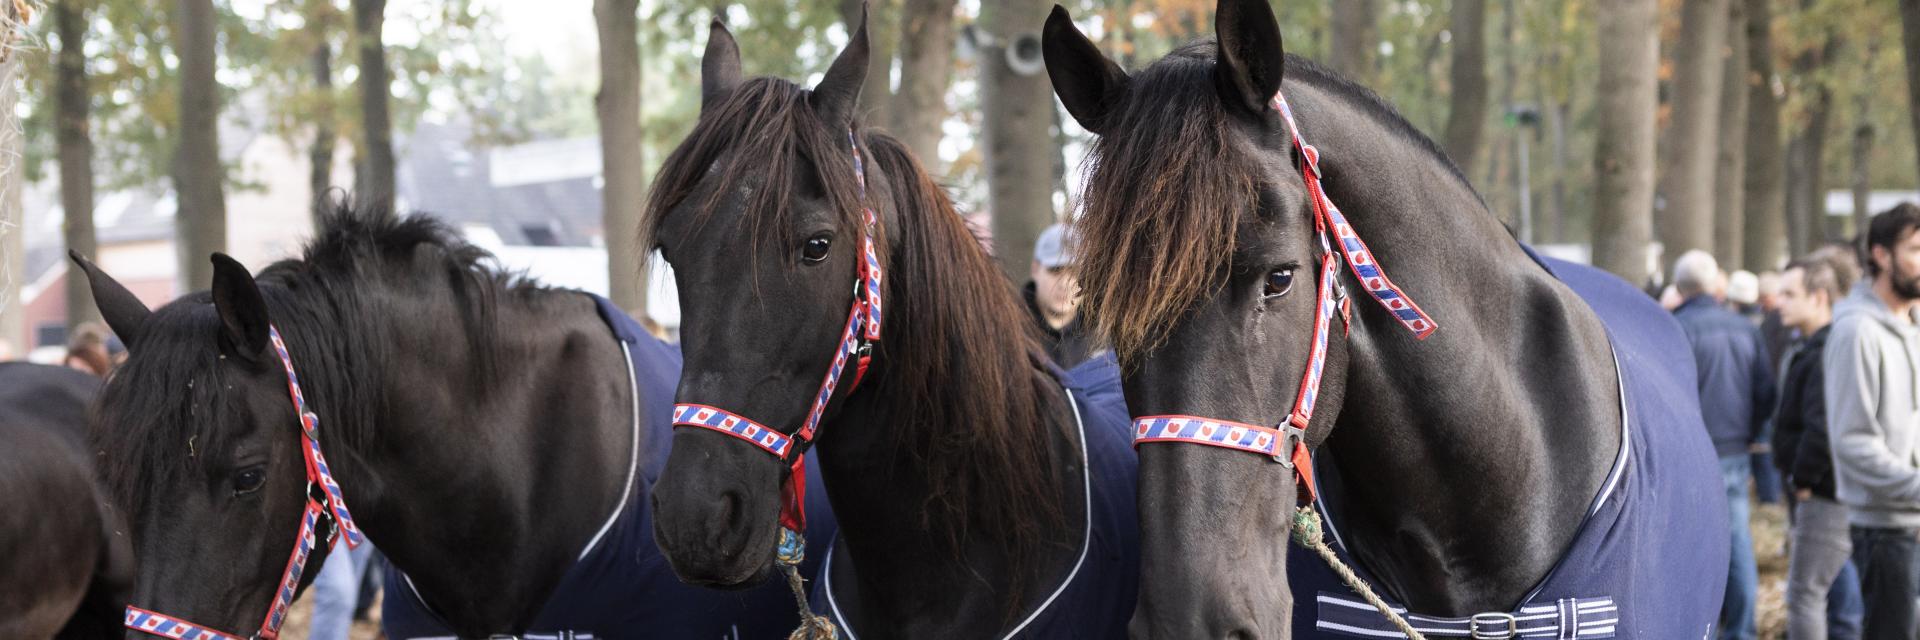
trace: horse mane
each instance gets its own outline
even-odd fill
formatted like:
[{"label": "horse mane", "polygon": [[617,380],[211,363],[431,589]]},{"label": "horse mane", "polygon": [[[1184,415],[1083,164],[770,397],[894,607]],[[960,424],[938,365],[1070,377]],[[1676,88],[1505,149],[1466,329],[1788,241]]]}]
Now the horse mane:
[{"label": "horse mane", "polygon": [[[391,301],[369,296],[371,283],[400,277],[452,290],[475,365],[466,375],[487,376],[496,369],[490,357],[497,301],[504,294],[542,289],[489,263],[492,255],[463,241],[447,224],[426,215],[402,217],[385,210],[360,210],[343,203],[320,209],[316,236],[306,244],[301,258],[280,261],[256,273],[256,281],[295,364],[305,397],[322,419],[324,442],[358,448],[369,442],[385,399],[369,372],[384,369],[392,353],[385,338],[395,310]],[[96,405],[97,419],[90,435],[93,449],[108,460],[101,473],[116,498],[139,514],[151,498],[151,490],[198,466],[200,452],[220,450],[244,428],[230,419],[245,402],[241,394],[226,393],[235,374],[218,348],[221,323],[208,291],[187,294],[154,311],[142,326],[142,338],[129,361],[114,373]],[[278,360],[269,356],[264,362],[242,363],[255,369],[280,369]],[[290,415],[262,417],[294,428],[295,418]]]},{"label": "horse mane", "polygon": [[[881,376],[877,391],[896,400],[906,413],[895,417],[905,439],[922,459],[932,492],[927,506],[952,522],[973,525],[990,536],[1003,531],[1019,559],[1037,550],[1047,531],[1058,529],[1064,518],[1059,498],[1062,476],[1049,463],[1049,403],[1063,400],[1052,383],[1043,346],[1015,290],[955,208],[946,191],[931,179],[901,142],[882,133],[867,136],[875,161],[891,181],[902,220],[888,278],[888,323],[879,349],[891,376]],[[1006,492],[1002,499],[981,501],[966,513],[971,497],[991,492]],[[961,397],[951,391],[958,380],[974,393]],[[948,531],[956,548],[969,531]]]},{"label": "horse mane", "polygon": [[[1083,293],[1080,309],[1095,333],[1105,338],[1123,360],[1129,361],[1158,346],[1178,319],[1225,281],[1225,270],[1236,247],[1236,231],[1246,215],[1257,215],[1262,165],[1234,143],[1229,115],[1217,96],[1212,75],[1218,48],[1209,40],[1185,45],[1135,74],[1123,101],[1110,117],[1110,132],[1095,139],[1088,160],[1088,182],[1083,194],[1083,215],[1076,221],[1081,241],[1077,269]],[[1305,58],[1288,55],[1286,75],[1347,100],[1376,123],[1412,142],[1443,163],[1464,185],[1469,181],[1436,144],[1417,130],[1378,95]]]},{"label": "horse mane", "polygon": [[[1016,293],[940,185],[931,178],[902,143],[886,134],[866,133],[861,137],[866,161],[888,180],[899,216],[898,224],[882,224],[875,239],[886,274],[886,320],[873,367],[886,371],[869,383],[898,410],[890,425],[930,487],[922,522],[948,524],[941,533],[956,551],[970,535],[987,535],[1004,542],[1021,560],[1038,551],[1046,534],[1064,521],[1059,496],[1063,477],[1049,465],[1049,401],[1059,401],[1039,338]],[[665,215],[694,195],[701,180],[712,179],[707,197],[683,213],[708,222],[726,196],[751,185],[755,192],[742,206],[739,224],[755,243],[791,236],[794,222],[790,208],[800,186],[793,177],[808,172],[825,191],[843,229],[859,225],[861,202],[846,134],[829,130],[806,104],[807,91],[784,79],[757,78],[746,81],[701,117],[692,134],[664,161],[641,228],[642,246],[653,247]],[[1001,499],[968,503],[987,491],[1007,494]],[[969,392],[963,397],[953,393],[961,385]]]}]

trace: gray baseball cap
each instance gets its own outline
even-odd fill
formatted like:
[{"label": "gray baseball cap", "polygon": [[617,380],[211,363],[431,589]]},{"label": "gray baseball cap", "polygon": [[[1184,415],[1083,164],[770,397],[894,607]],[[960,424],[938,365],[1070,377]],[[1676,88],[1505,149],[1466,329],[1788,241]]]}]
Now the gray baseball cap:
[{"label": "gray baseball cap", "polygon": [[1043,230],[1036,241],[1034,248],[1034,258],[1044,268],[1052,269],[1067,266],[1073,261],[1077,236],[1070,234],[1066,225],[1057,223]]}]

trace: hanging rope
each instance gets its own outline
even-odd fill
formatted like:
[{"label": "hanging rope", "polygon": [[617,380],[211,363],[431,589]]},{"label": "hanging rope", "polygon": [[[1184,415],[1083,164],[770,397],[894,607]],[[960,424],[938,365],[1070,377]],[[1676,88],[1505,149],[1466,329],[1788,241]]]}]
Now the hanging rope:
[{"label": "hanging rope", "polygon": [[1293,518],[1293,536],[1296,542],[1316,552],[1341,579],[1346,584],[1387,618],[1408,638],[1414,640],[1425,640],[1425,636],[1416,630],[1348,567],[1324,541],[1320,515],[1309,505],[1298,507]]},{"label": "hanging rope", "polygon": [[833,622],[824,616],[813,613],[809,605],[803,579],[797,569],[804,559],[805,547],[804,538],[794,530],[782,527],[776,555],[777,563],[785,574],[789,586],[795,596],[802,624],[789,635],[788,640],[837,640],[837,630]]}]

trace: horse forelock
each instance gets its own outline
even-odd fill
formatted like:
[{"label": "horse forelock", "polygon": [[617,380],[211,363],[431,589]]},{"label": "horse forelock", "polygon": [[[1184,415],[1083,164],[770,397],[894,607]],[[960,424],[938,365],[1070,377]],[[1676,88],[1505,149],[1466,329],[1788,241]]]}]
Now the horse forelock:
[{"label": "horse forelock", "polygon": [[1081,313],[1124,361],[1156,346],[1179,317],[1221,284],[1242,218],[1255,210],[1261,165],[1240,150],[1223,103],[1215,95],[1211,46],[1189,46],[1137,73],[1125,98],[1108,122],[1109,133],[1098,137],[1092,147],[1083,211],[1078,220],[1077,274],[1082,286]]},{"label": "horse forelock", "polygon": [[[804,186],[797,178],[810,176],[822,190],[843,229],[860,223],[860,198],[847,131],[831,131],[807,103],[810,92],[786,80],[758,76],[727,93],[720,103],[701,115],[693,130],[663,162],[647,201],[640,228],[640,246],[650,249],[673,239],[659,237],[670,213],[680,210],[693,219],[688,221],[695,230],[709,223],[722,212],[724,199],[750,188],[752,194],[739,208],[734,224],[749,235],[751,254],[758,257],[770,242],[779,242],[793,234],[798,221],[793,206]],[[690,202],[705,184],[705,194]]]}]

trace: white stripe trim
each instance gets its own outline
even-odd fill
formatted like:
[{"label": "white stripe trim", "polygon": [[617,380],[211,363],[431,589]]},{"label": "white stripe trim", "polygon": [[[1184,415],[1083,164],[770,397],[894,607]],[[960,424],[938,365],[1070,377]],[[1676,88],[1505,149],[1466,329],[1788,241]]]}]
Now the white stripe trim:
[{"label": "white stripe trim", "polygon": [[621,498],[608,518],[581,551],[575,562],[584,560],[616,523],[629,500],[637,471],[638,453],[638,444],[641,426],[640,393],[630,346],[623,341],[618,340],[625,362],[629,384],[632,395],[631,411],[632,419],[632,433],[630,445],[630,462],[622,488]]},{"label": "white stripe trim", "polygon": [[[1076,399],[1071,389],[1064,389],[1072,409],[1080,439],[1081,458],[1083,474],[1083,497],[1086,520],[1080,553],[1068,575],[1054,591],[1027,617],[1001,638],[1005,640],[1017,635],[1049,608],[1052,603],[1070,586],[1082,566],[1090,548],[1092,524],[1091,480],[1090,475],[1091,461],[1087,451],[1087,442],[1083,419]],[[839,622],[839,629],[846,634],[848,640],[858,640],[858,636],[839,609],[834,595],[831,581],[833,552],[837,538],[837,533],[835,540],[831,541],[822,568],[822,583],[833,618]]]}]

